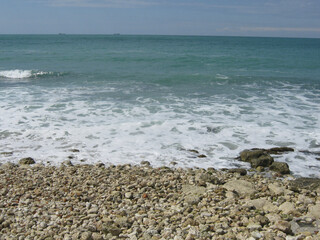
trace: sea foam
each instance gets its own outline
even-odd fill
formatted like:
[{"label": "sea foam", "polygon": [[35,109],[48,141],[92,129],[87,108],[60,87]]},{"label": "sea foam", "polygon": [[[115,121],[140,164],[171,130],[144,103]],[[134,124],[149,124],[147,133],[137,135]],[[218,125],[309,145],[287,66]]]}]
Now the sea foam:
[{"label": "sea foam", "polygon": [[31,70],[24,70],[16,69],[14,70],[10,70],[0,71],[0,77],[2,77],[10,79],[25,79],[39,76],[50,75],[54,73],[50,72],[41,71]]}]

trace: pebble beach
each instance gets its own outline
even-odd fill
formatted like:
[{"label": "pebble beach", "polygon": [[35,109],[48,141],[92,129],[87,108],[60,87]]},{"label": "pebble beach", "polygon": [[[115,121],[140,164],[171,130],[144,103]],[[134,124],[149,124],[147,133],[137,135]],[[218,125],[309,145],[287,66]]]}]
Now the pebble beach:
[{"label": "pebble beach", "polygon": [[0,166],[0,239],[42,239],[46,240],[61,239],[84,239],[88,240],[117,239],[172,239],[176,240],[185,239],[272,239],[277,240],[320,239],[320,179],[300,178],[271,172],[269,174],[241,169],[232,169],[216,170],[212,168],[204,169],[198,168],[152,167],[149,162],[143,162],[139,165],[113,165],[107,166],[103,164],[89,165],[73,165],[69,160],[58,166],[47,166],[26,162],[18,164],[7,163]]}]

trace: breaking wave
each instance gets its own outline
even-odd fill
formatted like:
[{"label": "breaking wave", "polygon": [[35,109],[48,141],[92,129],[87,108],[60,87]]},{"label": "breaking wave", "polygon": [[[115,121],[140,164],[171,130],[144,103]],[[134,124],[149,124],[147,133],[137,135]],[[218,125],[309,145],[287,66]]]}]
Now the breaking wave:
[{"label": "breaking wave", "polygon": [[11,79],[23,79],[39,77],[46,76],[60,75],[60,74],[52,72],[41,71],[35,70],[22,70],[17,69],[13,70],[10,70],[0,71],[0,77]]}]

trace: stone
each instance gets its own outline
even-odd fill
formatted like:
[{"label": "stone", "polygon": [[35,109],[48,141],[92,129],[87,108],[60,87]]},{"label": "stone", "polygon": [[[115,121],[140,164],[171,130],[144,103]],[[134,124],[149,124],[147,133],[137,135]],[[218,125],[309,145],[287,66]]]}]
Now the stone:
[{"label": "stone", "polygon": [[148,161],[141,161],[140,164],[145,166],[149,166],[152,164]]},{"label": "stone", "polygon": [[279,210],[281,210],[283,214],[289,214],[294,212],[295,211],[295,207],[293,203],[289,202],[286,202],[284,203],[279,206]]},{"label": "stone", "polygon": [[253,185],[251,182],[244,180],[231,180],[224,184],[223,187],[230,191],[235,191],[240,195],[245,197],[249,197],[251,194],[255,193],[255,190]]},{"label": "stone", "polygon": [[228,172],[231,173],[237,173],[241,175],[241,176],[245,176],[247,174],[247,170],[243,168],[236,168],[234,169],[228,169]]},{"label": "stone", "polygon": [[62,165],[69,166],[73,166],[73,164],[70,160],[66,160],[62,162]]},{"label": "stone", "polygon": [[270,154],[280,154],[288,152],[294,152],[294,149],[289,147],[273,147],[275,148],[266,149],[266,151]]},{"label": "stone", "polygon": [[103,236],[99,233],[96,232],[92,233],[92,240],[103,240]]},{"label": "stone", "polygon": [[222,182],[215,176],[214,176],[211,174],[207,172],[202,174],[199,177],[199,179],[205,182],[208,182],[214,184],[219,184]]},{"label": "stone", "polygon": [[265,151],[263,150],[245,150],[240,153],[240,160],[246,162],[251,162],[252,159],[256,159],[263,155],[265,155]]},{"label": "stone", "polygon": [[278,184],[274,183],[272,183],[268,185],[269,190],[274,194],[277,195],[283,195],[286,189]]},{"label": "stone", "polygon": [[268,200],[264,198],[258,198],[260,199],[256,199],[248,201],[249,206],[250,205],[253,205],[256,209],[271,212],[276,212],[278,211],[278,207],[276,206]]},{"label": "stone", "polygon": [[273,162],[271,166],[270,165],[270,170],[281,173],[282,174],[290,174],[290,170],[288,164],[283,162]]},{"label": "stone", "polygon": [[81,235],[81,236],[80,240],[92,240],[92,234],[89,232],[83,232]]},{"label": "stone", "polygon": [[291,225],[290,223],[286,221],[280,220],[281,221],[277,221],[272,227],[273,228],[281,231],[287,234],[292,234]]},{"label": "stone", "polygon": [[309,206],[308,211],[308,216],[312,217],[316,219],[320,219],[320,203],[317,203],[317,204]]},{"label": "stone", "polygon": [[252,168],[263,167],[269,167],[274,161],[274,160],[271,156],[267,154],[264,154],[262,155],[257,158],[251,159],[250,163]]},{"label": "stone", "polygon": [[19,164],[22,165],[28,165],[35,164],[35,160],[33,158],[29,157],[25,158],[23,158],[19,160]]},{"label": "stone", "polygon": [[316,178],[298,178],[292,181],[291,181],[289,185],[292,190],[296,191],[300,191],[300,189],[305,189],[313,191],[320,187],[320,179]]}]

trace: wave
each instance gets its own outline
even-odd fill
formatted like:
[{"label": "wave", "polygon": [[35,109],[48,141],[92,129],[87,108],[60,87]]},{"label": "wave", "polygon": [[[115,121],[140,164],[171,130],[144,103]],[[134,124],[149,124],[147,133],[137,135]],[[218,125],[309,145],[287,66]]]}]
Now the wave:
[{"label": "wave", "polygon": [[12,79],[23,79],[40,77],[44,76],[48,76],[61,75],[58,73],[50,72],[34,70],[22,70],[16,69],[14,70],[10,70],[0,71],[0,77],[2,77]]}]

